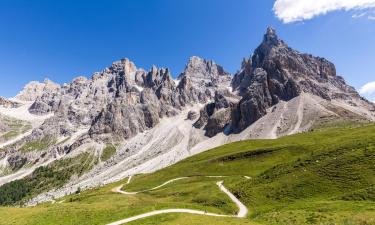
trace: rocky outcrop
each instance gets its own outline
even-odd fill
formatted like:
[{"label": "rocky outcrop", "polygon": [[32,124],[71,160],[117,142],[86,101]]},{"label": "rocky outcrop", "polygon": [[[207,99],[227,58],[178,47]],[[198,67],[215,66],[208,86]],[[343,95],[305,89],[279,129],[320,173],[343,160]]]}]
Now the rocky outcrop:
[{"label": "rocky outcrop", "polygon": [[203,127],[205,131],[206,136],[212,137],[219,133],[224,131],[225,127],[230,125],[232,120],[232,112],[238,103],[239,97],[232,94],[227,90],[225,91],[217,91],[215,94],[214,102],[206,104],[204,108],[201,110],[199,119],[195,122],[193,126],[199,129]]},{"label": "rocky outcrop", "polygon": [[182,98],[184,102],[199,102],[204,103],[213,98],[216,90],[227,89],[229,86],[231,79],[231,75],[213,61],[208,61],[195,56],[194,56],[189,59],[189,61],[183,73],[180,74],[178,78],[179,82],[178,88],[181,94],[181,98]]},{"label": "rocky outcrop", "polygon": [[251,59],[244,61],[241,71],[235,75],[231,86],[241,94],[246,93],[252,79],[253,71],[258,68],[263,69],[267,74],[267,80],[273,103],[277,103],[280,100],[288,100],[294,97],[301,92],[310,93],[328,100],[334,98],[339,93],[344,93],[349,96],[359,97],[354,89],[346,84],[342,77],[336,75],[336,70],[334,64],[323,58],[317,57],[307,54],[303,54],[287,46],[277,35],[274,29],[268,28],[262,43],[255,51]]},{"label": "rocky outcrop", "polygon": [[0,122],[0,132],[5,132],[9,130],[9,127],[6,125],[1,121]]},{"label": "rocky outcrop", "polygon": [[154,67],[147,73],[142,70],[134,73],[134,80],[130,77],[123,77],[115,74],[111,80],[116,80],[116,84],[112,88],[116,90],[116,94],[96,117],[93,122],[89,132],[92,137],[107,136],[115,135],[119,138],[127,139],[154,126],[159,123],[159,119],[164,116],[171,116],[176,115],[182,104],[178,98],[179,94],[176,90],[176,86],[172,78],[168,69],[161,69]]},{"label": "rocky outcrop", "polygon": [[48,94],[52,95],[59,92],[60,87],[61,86],[47,79],[42,83],[41,83],[37,81],[33,81],[27,84],[24,88],[19,94],[14,97],[17,99],[23,101],[34,101],[36,100],[43,95],[48,95]]},{"label": "rocky outcrop", "polygon": [[19,107],[20,104],[16,102],[12,101],[0,96],[0,106],[7,108],[15,108]]},{"label": "rocky outcrop", "polygon": [[194,120],[198,118],[198,113],[195,111],[189,111],[187,117],[188,120]]},{"label": "rocky outcrop", "polygon": [[139,103],[135,104],[129,104],[129,102],[118,99],[108,105],[108,107],[101,112],[94,121],[89,132],[90,136],[94,137],[117,136],[117,138],[122,138],[127,139],[132,137],[141,132],[145,131],[146,129],[154,127],[159,121],[160,106],[157,97],[150,89],[147,89],[142,92]]}]

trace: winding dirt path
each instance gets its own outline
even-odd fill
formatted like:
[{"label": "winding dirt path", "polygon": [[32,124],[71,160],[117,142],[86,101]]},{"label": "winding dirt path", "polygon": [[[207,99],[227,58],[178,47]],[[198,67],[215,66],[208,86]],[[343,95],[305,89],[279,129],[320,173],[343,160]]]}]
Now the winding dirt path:
[{"label": "winding dirt path", "polygon": [[[173,209],[157,210],[128,218],[108,224],[106,225],[119,225],[131,222],[137,220],[157,215],[161,214],[176,213],[184,213],[202,215],[218,217],[228,217],[245,218],[248,213],[247,207],[236,197],[223,185],[223,181],[216,182],[216,184],[222,192],[223,192],[238,206],[239,210],[237,215],[226,215],[222,214],[210,213],[204,211],[188,209]],[[168,181],[156,187],[142,191],[136,192],[127,192],[121,190],[124,185],[117,187],[112,189],[113,192],[122,194],[127,195],[133,195],[144,192],[158,189],[166,185],[183,179],[187,179],[192,177],[179,177],[181,178],[176,178]],[[206,176],[207,178],[220,177],[226,177],[224,176]],[[126,184],[129,184],[133,176],[130,176]]]}]

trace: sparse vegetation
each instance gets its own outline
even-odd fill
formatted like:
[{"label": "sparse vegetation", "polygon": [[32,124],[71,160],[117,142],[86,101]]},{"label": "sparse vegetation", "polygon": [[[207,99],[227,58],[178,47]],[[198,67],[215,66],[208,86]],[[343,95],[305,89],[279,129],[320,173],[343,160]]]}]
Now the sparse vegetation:
[{"label": "sparse vegetation", "polygon": [[46,137],[39,140],[35,140],[33,141],[27,142],[21,147],[20,147],[19,151],[22,152],[40,151],[44,150],[53,145],[57,142],[55,141],[57,140]]},{"label": "sparse vegetation", "polygon": [[106,161],[110,159],[116,152],[117,151],[115,146],[112,144],[107,144],[105,148],[103,150],[101,157],[101,161],[105,162]]},{"label": "sparse vegetation", "polygon": [[7,205],[20,204],[32,197],[43,192],[51,189],[60,187],[63,185],[74,175],[80,176],[92,168],[97,161],[94,156],[88,153],[83,153],[75,157],[62,160],[56,161],[49,165],[37,168],[32,174],[22,179],[11,182],[0,187],[0,205]]},{"label": "sparse vegetation", "polygon": [[19,120],[14,119],[6,116],[1,115],[0,118],[0,119],[4,125],[5,124],[7,127],[8,128],[7,131],[1,134],[0,135],[0,143],[5,142],[32,129],[31,124],[27,122]]},{"label": "sparse vegetation", "polygon": [[65,143],[70,140],[71,137],[67,137],[61,141],[57,143],[57,145],[61,145]]}]

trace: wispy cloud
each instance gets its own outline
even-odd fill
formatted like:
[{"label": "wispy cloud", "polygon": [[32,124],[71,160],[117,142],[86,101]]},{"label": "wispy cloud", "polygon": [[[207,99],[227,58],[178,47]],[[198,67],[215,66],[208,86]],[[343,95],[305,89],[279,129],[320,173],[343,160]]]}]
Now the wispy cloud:
[{"label": "wispy cloud", "polygon": [[368,12],[364,12],[360,13],[356,13],[352,15],[352,18],[359,18],[364,17],[367,13]]},{"label": "wispy cloud", "polygon": [[373,20],[375,20],[375,16],[368,16],[368,19]]},{"label": "wispy cloud", "polygon": [[374,82],[370,82],[364,85],[359,89],[359,93],[371,101],[375,102],[375,80]]},{"label": "wispy cloud", "polygon": [[[345,11],[354,10],[362,10],[366,9],[375,8],[375,0],[276,0],[273,9],[277,17],[285,23],[289,23],[311,19],[314,17],[338,10],[347,10]],[[358,14],[357,18],[365,15]]]}]

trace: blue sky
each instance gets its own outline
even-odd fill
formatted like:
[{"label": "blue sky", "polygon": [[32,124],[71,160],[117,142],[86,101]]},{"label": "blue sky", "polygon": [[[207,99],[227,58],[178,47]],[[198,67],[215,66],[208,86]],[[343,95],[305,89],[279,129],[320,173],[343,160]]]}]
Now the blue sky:
[{"label": "blue sky", "polygon": [[[84,75],[90,77],[93,72],[102,70],[116,60],[126,57],[135,62],[137,66],[148,69],[153,65],[170,68],[174,76],[178,75],[183,69],[189,57],[195,55],[213,60],[233,74],[239,67],[243,57],[248,57],[259,44],[268,25],[275,27],[280,37],[292,47],[301,51],[324,57],[335,63],[338,73],[344,77],[348,83],[357,88],[375,80],[375,22],[372,18],[371,9],[333,10],[324,15],[319,15],[294,17],[294,21],[277,17],[273,9],[276,0],[253,1],[249,0],[151,0],[74,1],[20,0],[1,0],[0,5],[0,95],[8,97],[13,96],[30,80],[42,80],[47,77],[58,83],[70,82],[75,76]],[[287,10],[285,14],[291,15]],[[300,12],[304,9],[296,9]]]}]

